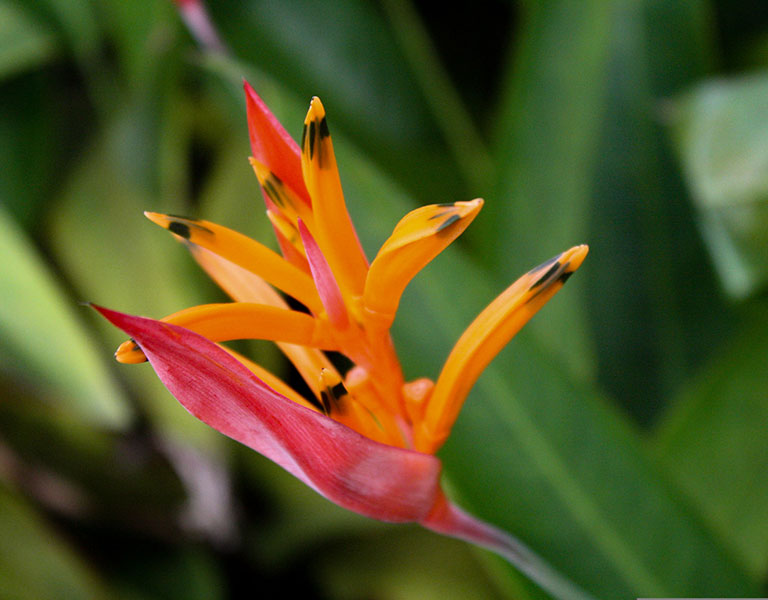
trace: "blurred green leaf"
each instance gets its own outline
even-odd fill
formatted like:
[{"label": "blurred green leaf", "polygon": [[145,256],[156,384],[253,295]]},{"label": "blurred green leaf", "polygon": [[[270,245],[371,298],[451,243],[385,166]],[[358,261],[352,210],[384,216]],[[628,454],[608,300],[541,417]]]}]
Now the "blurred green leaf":
[{"label": "blurred green leaf", "polygon": [[[39,499],[65,515],[83,517],[83,521],[102,530],[109,526],[130,522],[135,530],[157,528],[151,522],[160,521],[162,530],[173,531],[179,508],[184,500],[184,492],[175,473],[147,436],[143,437],[134,430],[126,436],[94,428],[80,419],[71,411],[54,412],[32,403],[22,395],[7,391],[0,409],[0,438],[12,448],[18,464],[12,473],[22,485],[27,484]],[[50,473],[68,493],[49,485],[37,472]]]},{"label": "blurred green leaf", "polygon": [[28,69],[36,67],[48,61],[57,52],[57,44],[54,35],[20,8],[6,0],[2,0],[0,4],[0,80],[4,79]]},{"label": "blurred green leaf", "polygon": [[26,3],[30,8],[45,18],[56,27],[67,44],[82,65],[91,64],[95,58],[101,38],[101,34],[96,13],[96,5],[88,0],[42,0],[38,2]]},{"label": "blurred green leaf", "polygon": [[686,177],[698,211],[701,230],[724,288],[734,298],[743,298],[765,286],[768,281],[768,145],[768,75],[759,73],[738,79],[710,81],[700,85],[675,103],[673,133]]},{"label": "blurred green leaf", "polygon": [[108,597],[93,575],[87,570],[82,561],[36,513],[31,507],[0,483],[0,596],[19,600],[58,599],[64,600],[95,599]]},{"label": "blurred green leaf", "polygon": [[[203,291],[208,285],[183,246],[175,241],[171,235],[146,220],[141,212],[148,209],[178,213],[187,212],[180,198],[170,205],[167,200],[159,201],[150,184],[157,179],[153,161],[141,160],[156,143],[156,133],[150,117],[142,111],[141,104],[115,112],[113,123],[73,171],[56,208],[51,211],[51,243],[64,269],[83,298],[119,310],[155,317],[159,317],[205,301]],[[139,398],[162,430],[185,439],[209,443],[217,437],[213,432],[187,415],[186,411],[168,394],[147,365],[119,367],[126,371],[126,381],[140,390]],[[121,334],[99,319],[99,330],[116,346],[122,339]]]},{"label": "blurred green leaf", "polygon": [[739,333],[710,362],[697,378],[686,385],[657,431],[655,448],[658,460],[693,501],[705,520],[732,551],[756,577],[764,577],[768,563],[768,483],[765,476],[768,465],[768,446],[766,442],[768,371],[765,360],[768,355],[768,306],[762,302],[749,313]]},{"label": "blurred green leaf", "polygon": [[0,311],[0,361],[3,370],[22,378],[31,388],[40,392],[59,410],[74,411],[82,418],[92,423],[117,428],[124,427],[130,419],[130,410],[88,335],[74,312],[76,303],[63,292],[45,263],[34,248],[0,206],[0,255],[4,256],[0,270],[0,296],[4,298]]},{"label": "blurred green leaf", "polygon": [[[498,122],[494,130],[497,146],[498,181],[486,205],[485,213],[470,234],[486,260],[502,277],[510,279],[555,254],[577,244],[586,242],[591,180],[590,175],[596,159],[600,120],[603,110],[611,26],[617,3],[599,0],[577,3],[566,1],[523,3],[524,16],[499,107]],[[583,376],[591,374],[595,366],[581,299],[577,294],[569,304],[550,308],[547,320],[534,322],[530,327],[561,357],[566,365]]]},{"label": "blurred green leaf", "polygon": [[322,545],[326,539],[362,536],[379,533],[386,529],[387,525],[346,510],[330,502],[276,465],[245,447],[240,447],[237,451],[245,481],[242,487],[245,496],[255,496],[268,506],[252,528],[245,528],[243,534],[260,563],[272,568],[288,562],[292,553],[304,551]]},{"label": "blurred green leaf", "polygon": [[124,80],[125,89],[135,92],[145,87],[163,68],[162,61],[167,61],[169,52],[180,40],[180,25],[173,2],[168,0],[133,0],[129,2],[103,2],[99,4],[99,11],[105,32],[113,44],[119,64],[118,72]]},{"label": "blurred green leaf", "polygon": [[383,168],[391,172],[425,202],[442,202],[466,199],[467,193],[462,192],[462,180],[411,70],[403,67],[407,63],[383,13],[374,3],[351,3],[340,0],[331,0],[319,3],[308,0],[270,0],[263,2],[232,0],[222,0],[208,5],[214,20],[237,57],[267,73],[283,86],[305,99],[304,114],[311,96],[316,95],[323,100],[331,126],[343,131],[369,154]]},{"label": "blurred green leaf", "polygon": [[41,217],[60,181],[61,174],[85,133],[81,131],[77,134],[79,138],[75,143],[68,135],[71,131],[66,125],[73,114],[82,117],[88,114],[81,104],[82,98],[72,93],[65,103],[51,102],[49,74],[44,71],[25,73],[4,82],[0,90],[0,96],[3,108],[0,112],[0,162],[2,169],[0,180],[0,204],[26,232],[35,233],[38,229]]},{"label": "blurred green leaf", "polygon": [[[718,344],[731,316],[720,295],[717,280],[704,255],[704,249],[679,171],[676,167],[661,116],[664,102],[707,72],[711,64],[710,8],[706,2],[689,2],[622,2],[614,14],[607,74],[606,107],[602,116],[589,219],[591,252],[579,276],[587,295],[586,309],[592,327],[598,359],[598,378],[604,388],[642,424],[650,424],[669,398]],[[685,285],[692,272],[696,272],[696,285]]]},{"label": "blurred green leaf", "polygon": [[[229,597],[221,568],[212,558],[209,552],[191,545],[166,548],[159,545],[153,544],[129,549],[119,566],[119,572],[115,573],[116,585],[120,590],[122,599],[131,600],[174,600],[180,598],[187,600],[220,600]],[[254,584],[252,589],[257,589],[258,585]]]},{"label": "blurred green leaf", "polygon": [[65,54],[73,59],[67,63],[67,67],[75,66],[81,76],[78,92],[87,95],[92,110],[102,119],[107,119],[110,112],[119,97],[117,84],[120,78],[104,51],[109,42],[99,16],[100,10],[105,3],[88,0],[42,0],[34,2],[27,2],[20,0],[28,11],[37,15],[42,22],[46,23],[55,34]]},{"label": "blurred green leaf", "polygon": [[488,150],[451,79],[446,67],[442,64],[428,31],[411,0],[387,0],[381,4],[391,24],[391,30],[397,39],[409,66],[416,75],[415,81],[421,85],[424,97],[434,115],[434,119],[442,131],[444,137],[465,180],[471,186],[479,189],[486,186],[493,170],[493,165]]},{"label": "blurred green leaf", "polygon": [[523,600],[529,597],[522,594],[504,596],[479,574],[471,548],[456,541],[443,540],[426,532],[411,528],[391,528],[360,539],[340,538],[336,544],[328,544],[313,567],[333,598],[340,600],[378,597],[382,598],[424,600],[498,599],[507,597]]}]

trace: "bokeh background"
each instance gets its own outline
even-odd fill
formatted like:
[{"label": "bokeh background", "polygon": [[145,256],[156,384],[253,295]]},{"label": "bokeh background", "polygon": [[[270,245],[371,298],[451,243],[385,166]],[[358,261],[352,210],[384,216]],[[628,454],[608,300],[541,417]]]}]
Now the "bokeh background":
[{"label": "bokeh background", "polygon": [[[519,537],[555,567],[600,599],[658,596],[755,596],[768,593],[768,297],[768,8],[751,0],[617,0],[483,1],[455,7],[428,1],[218,0],[208,5],[228,52],[199,49],[169,0],[0,0],[0,598],[210,599],[268,597],[371,599],[548,598],[506,564],[474,548],[412,527],[380,524],[334,507],[264,459],[193,420],[167,393],[147,365],[125,366],[111,362],[121,336],[80,302],[156,317],[199,303],[225,300],[169,235],[141,217],[143,209],[205,217],[273,243],[256,179],[251,170],[241,82],[245,76],[296,138],[311,95],[320,95],[327,109],[349,207],[370,257],[405,211],[426,203],[486,198],[485,208],[461,240],[419,275],[407,292],[393,333],[408,377],[436,376],[451,346],[478,311],[522,272],[578,242],[591,244],[589,259],[563,290],[500,355],[476,386],[442,455],[448,488],[458,503]],[[270,344],[253,342],[239,347],[273,370],[291,375]]]}]

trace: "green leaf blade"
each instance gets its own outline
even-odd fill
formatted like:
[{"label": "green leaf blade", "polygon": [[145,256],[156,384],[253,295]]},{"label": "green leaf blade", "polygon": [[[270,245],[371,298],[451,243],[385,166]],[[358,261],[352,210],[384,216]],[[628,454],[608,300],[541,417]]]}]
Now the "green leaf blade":
[{"label": "green leaf blade", "polygon": [[82,561],[43,520],[38,514],[19,497],[4,486],[0,484],[0,597],[32,600],[43,598],[54,600],[94,600],[107,597],[106,592],[94,576],[85,566]]},{"label": "green leaf blade", "polygon": [[77,306],[73,300],[65,295],[52,274],[30,243],[5,213],[0,209],[0,254],[3,258],[0,276],[0,295],[5,299],[0,310],[0,355],[3,368],[16,376],[21,376],[34,388],[38,389],[53,402],[58,410],[74,410],[83,418],[92,423],[115,428],[125,428],[131,419],[131,411],[79,317],[75,313]]},{"label": "green leaf blade", "polygon": [[749,310],[738,333],[712,359],[701,373],[684,387],[661,422],[654,436],[654,448],[657,461],[677,483],[708,524],[755,577],[764,576],[768,559],[768,485],[764,476],[768,463],[768,449],[765,432],[768,421],[768,406],[765,401],[768,388],[768,372],[765,368],[765,357],[768,353],[768,313],[764,302]]}]

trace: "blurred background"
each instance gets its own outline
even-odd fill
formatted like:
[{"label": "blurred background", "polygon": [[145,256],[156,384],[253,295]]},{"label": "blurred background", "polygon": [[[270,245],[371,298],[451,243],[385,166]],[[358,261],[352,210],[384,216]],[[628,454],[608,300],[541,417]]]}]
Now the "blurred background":
[{"label": "blurred background", "polygon": [[[419,1],[218,0],[208,6],[227,51],[199,49],[170,0],[0,0],[0,598],[211,599],[265,597],[364,599],[548,598],[509,566],[484,552],[411,526],[386,525],[343,511],[316,495],[273,464],[193,420],[162,387],[148,365],[116,365],[111,356],[122,336],[80,303],[89,301],[156,318],[194,304],[225,300],[178,243],[142,216],[143,209],[204,217],[274,243],[251,167],[241,80],[246,77],[297,139],[310,96],[319,95],[327,108],[349,208],[370,258],[401,216],[418,205],[485,197],[485,207],[463,238],[418,276],[405,295],[393,334],[408,377],[436,376],[451,346],[476,313],[521,273],[574,244],[589,243],[590,255],[577,275],[501,354],[476,385],[441,456],[450,495],[469,510],[516,535],[559,570],[600,599],[672,596],[756,596],[768,593],[768,297],[768,5],[746,0],[486,1],[448,10],[443,3]],[[279,374],[288,372],[279,354],[267,343],[239,347]]]}]

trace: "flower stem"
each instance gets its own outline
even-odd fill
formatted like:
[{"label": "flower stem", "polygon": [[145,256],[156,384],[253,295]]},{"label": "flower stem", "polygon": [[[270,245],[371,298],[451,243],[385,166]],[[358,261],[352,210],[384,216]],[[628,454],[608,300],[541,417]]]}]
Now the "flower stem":
[{"label": "flower stem", "polygon": [[420,524],[426,528],[441,534],[463,540],[487,549],[502,557],[537,584],[544,590],[559,600],[594,600],[593,597],[558,572],[519,540],[507,533],[472,516],[450,502],[442,495],[431,512]]}]

